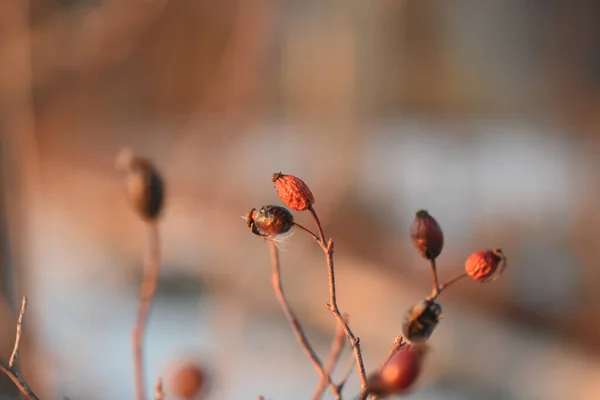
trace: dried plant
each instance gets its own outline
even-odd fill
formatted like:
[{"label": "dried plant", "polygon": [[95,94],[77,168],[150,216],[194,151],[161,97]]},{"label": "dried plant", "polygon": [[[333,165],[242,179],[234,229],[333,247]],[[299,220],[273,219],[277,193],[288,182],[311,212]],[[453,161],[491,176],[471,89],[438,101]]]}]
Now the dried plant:
[{"label": "dried plant", "polygon": [[[425,210],[418,210],[410,230],[410,235],[416,249],[421,256],[429,261],[433,285],[431,294],[418,303],[409,308],[404,317],[402,336],[397,336],[387,355],[378,369],[367,377],[359,338],[350,327],[347,316],[343,316],[337,303],[334,257],[334,241],[326,236],[314,206],[315,197],[305,182],[297,177],[277,172],[272,177],[278,196],[284,204],[292,210],[309,212],[315,224],[316,233],[294,221],[293,213],[280,206],[268,204],[259,210],[251,209],[246,216],[247,225],[253,233],[267,242],[270,249],[273,268],[273,284],[275,293],[296,336],[321,378],[314,392],[313,399],[320,399],[328,387],[336,399],[342,399],[342,390],[348,378],[348,373],[338,384],[332,381],[331,375],[338,361],[345,340],[349,342],[354,352],[355,364],[360,382],[360,392],[357,399],[377,398],[403,394],[410,390],[420,375],[423,359],[427,352],[426,344],[439,322],[442,309],[437,299],[443,291],[461,279],[468,276],[475,280],[483,282],[496,279],[503,271],[506,265],[506,259],[500,249],[475,252],[467,261],[464,272],[443,283],[439,283],[436,261],[444,247],[444,235],[437,221]],[[276,242],[277,236],[287,232],[294,227],[311,237],[323,251],[327,265],[329,284],[329,300],[327,306],[338,324],[331,347],[326,368],[309,342],[300,322],[286,299],[281,283],[281,266]]]}]

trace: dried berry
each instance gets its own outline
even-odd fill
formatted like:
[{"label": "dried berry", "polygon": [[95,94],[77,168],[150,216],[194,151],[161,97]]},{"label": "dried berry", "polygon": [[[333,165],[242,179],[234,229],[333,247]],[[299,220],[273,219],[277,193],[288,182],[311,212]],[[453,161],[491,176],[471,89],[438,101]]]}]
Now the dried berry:
[{"label": "dried berry", "polygon": [[126,173],[126,185],[130,203],[142,219],[146,221],[154,221],[159,217],[164,203],[164,198],[165,186],[162,177],[152,162],[145,158],[135,156],[125,149],[118,156],[116,160],[116,167]]},{"label": "dried berry", "polygon": [[444,241],[443,233],[437,221],[425,210],[419,210],[416,215],[410,230],[411,237],[413,244],[420,255],[427,259],[434,259],[438,257],[443,249]]},{"label": "dried berry", "polygon": [[368,382],[369,392],[379,396],[387,396],[395,394],[405,394],[414,384],[421,373],[424,354],[424,349],[414,346],[409,346],[399,351],[384,365],[380,371],[370,376]]},{"label": "dried berry", "polygon": [[201,394],[206,392],[208,379],[205,371],[200,365],[190,362],[185,362],[175,368],[171,376],[170,389],[170,394],[177,398],[188,399],[196,398]]},{"label": "dried berry", "polygon": [[441,305],[433,300],[426,300],[416,304],[408,310],[404,317],[403,324],[403,336],[408,342],[415,343],[422,343],[428,340],[438,323],[441,315]]},{"label": "dried berry", "polygon": [[481,250],[474,253],[466,260],[465,267],[466,274],[474,280],[483,282],[497,279],[506,267],[506,259],[501,249],[496,249],[492,250]]},{"label": "dried berry", "polygon": [[274,182],[278,195],[285,205],[294,210],[301,211],[307,210],[314,202],[314,196],[306,184],[300,179],[291,175],[286,175],[279,172],[274,174],[273,173],[272,181]]},{"label": "dried berry", "polygon": [[246,220],[248,226],[254,234],[264,237],[273,236],[288,232],[293,227],[294,223],[293,216],[290,211],[283,207],[274,205],[268,205],[262,207],[260,210],[252,209],[247,213]]}]

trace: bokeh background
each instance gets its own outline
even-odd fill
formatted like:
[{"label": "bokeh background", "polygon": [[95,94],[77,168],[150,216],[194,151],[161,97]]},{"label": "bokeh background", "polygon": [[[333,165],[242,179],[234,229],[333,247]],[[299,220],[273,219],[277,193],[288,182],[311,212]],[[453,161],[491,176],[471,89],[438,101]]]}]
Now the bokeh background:
[{"label": "bokeh background", "polygon": [[[403,312],[430,292],[430,272],[411,246],[407,231],[417,209],[426,207],[443,227],[447,243],[438,264],[442,278],[458,274],[467,256],[477,249],[501,247],[510,259],[509,270],[494,284],[459,283],[442,296],[445,317],[433,336],[426,370],[410,399],[600,399],[600,245],[600,213],[597,200],[600,195],[600,3],[592,0],[501,1],[483,0],[252,0],[1,0],[0,11],[1,252],[0,357],[9,358],[21,294],[30,297],[19,368],[43,399],[123,400],[134,397],[130,339],[146,239],[144,227],[127,206],[123,183],[113,166],[114,155],[125,146],[156,161],[168,184],[168,203],[161,225],[163,256],[160,285],[147,336],[148,389],[160,375],[167,381],[173,364],[188,357],[202,362],[212,375],[211,399],[307,399],[319,378],[295,340],[271,289],[268,248],[239,219],[252,207],[279,202],[269,178],[278,170],[300,176],[310,185],[327,234],[336,238],[338,301],[360,337],[368,370],[375,369],[400,331]],[[290,300],[322,358],[326,357],[335,323],[324,305],[328,298],[325,262],[321,251],[299,232],[290,238],[282,254],[284,282]],[[10,381],[0,378],[1,399],[17,398]],[[345,391],[349,398],[358,391],[358,379],[354,374]],[[342,374],[352,357],[346,349],[336,376]],[[309,217],[297,213],[297,220],[310,225]]]}]

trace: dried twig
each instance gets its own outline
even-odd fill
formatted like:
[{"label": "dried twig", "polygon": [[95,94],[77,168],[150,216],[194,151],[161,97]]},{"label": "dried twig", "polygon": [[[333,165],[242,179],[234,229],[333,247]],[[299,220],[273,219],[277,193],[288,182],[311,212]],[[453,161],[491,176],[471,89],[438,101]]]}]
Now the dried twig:
[{"label": "dried twig", "polygon": [[9,368],[14,368],[18,355],[20,345],[22,330],[22,326],[23,320],[27,305],[27,297],[23,295],[21,307],[17,322],[16,331],[16,335],[14,347],[9,362]]},{"label": "dried twig", "polygon": [[381,368],[386,365],[393,356],[406,345],[406,342],[404,341],[402,336],[397,336],[393,344],[381,365],[380,369]]},{"label": "dried twig", "polygon": [[309,342],[299,321],[288,302],[283,290],[281,278],[279,256],[277,246],[270,238],[268,241],[271,253],[271,259],[273,268],[272,281],[275,294],[282,308],[292,327],[297,339],[310,359],[323,380],[325,380],[334,393],[336,400],[340,398],[336,387],[332,384],[330,376],[326,372],[321,361]]},{"label": "dried twig", "polygon": [[337,302],[335,279],[335,273],[333,256],[334,250],[334,244],[331,238],[326,244],[325,237],[321,223],[315,210],[311,205],[308,209],[316,224],[320,239],[320,245],[326,256],[328,269],[329,285],[329,290],[330,294],[328,308],[332,313],[340,325],[342,325],[353,349],[358,370],[361,387],[361,391],[360,400],[366,399],[367,393],[367,384],[366,373],[362,357],[359,338],[357,338],[343,317],[339,309]]},{"label": "dried twig", "polygon": [[23,319],[26,310],[27,302],[26,296],[23,296],[22,301],[21,308],[17,323],[15,344],[8,365],[0,362],[0,370],[11,379],[24,396],[28,399],[33,400],[38,400],[38,398],[17,371],[15,367],[20,346]]},{"label": "dried twig", "polygon": [[[344,329],[342,325],[336,322],[336,330],[332,342],[329,355],[328,361],[325,367],[325,371],[327,376],[331,377],[332,373],[340,358],[344,345],[346,341],[346,335]],[[313,395],[313,400],[320,399],[326,389],[327,385],[327,380],[322,378]],[[345,319],[348,320],[348,316],[346,314]],[[338,389],[340,386],[338,384]]]},{"label": "dried twig", "polygon": [[132,336],[134,357],[135,380],[136,388],[137,400],[145,400],[144,381],[143,348],[143,342],[148,318],[152,303],[156,290],[158,280],[160,253],[160,242],[158,228],[155,222],[148,222],[148,229],[149,240],[148,245],[148,255],[144,269],[139,298],[139,305],[137,317]]},{"label": "dried twig", "polygon": [[348,366],[342,378],[338,384],[337,386],[340,392],[341,392],[343,388],[347,382],[356,364],[357,363],[353,362],[348,365]]},{"label": "dried twig", "polygon": [[432,294],[429,298],[429,299],[434,300],[441,294],[443,290],[447,289],[450,286],[463,278],[468,276],[467,272],[463,272],[440,285],[439,286],[437,291],[432,293]]}]

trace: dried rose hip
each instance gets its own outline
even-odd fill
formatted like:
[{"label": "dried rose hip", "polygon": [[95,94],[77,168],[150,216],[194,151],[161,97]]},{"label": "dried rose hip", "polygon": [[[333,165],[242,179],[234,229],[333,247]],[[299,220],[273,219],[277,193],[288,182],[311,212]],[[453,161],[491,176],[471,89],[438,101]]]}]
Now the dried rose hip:
[{"label": "dried rose hip", "polygon": [[481,250],[474,253],[466,260],[465,267],[466,274],[474,280],[483,282],[497,279],[506,267],[506,259],[501,249],[496,249],[492,250]]},{"label": "dried rose hip", "polygon": [[368,388],[370,393],[380,396],[386,396],[406,393],[414,384],[420,375],[424,356],[424,349],[414,346],[409,346],[400,350],[384,365],[380,371],[370,376],[368,380]]},{"label": "dried rose hip", "polygon": [[314,202],[314,196],[306,184],[300,179],[291,175],[286,175],[279,172],[274,174],[273,173],[272,181],[274,182],[278,195],[285,205],[294,210],[301,211],[307,210]]},{"label": "dried rose hip", "polygon": [[436,220],[425,210],[419,210],[416,215],[410,230],[411,238],[414,246],[421,256],[427,259],[433,260],[439,256],[443,248],[444,242],[444,238],[442,230]]},{"label": "dried rose hip", "polygon": [[201,393],[205,393],[208,385],[207,375],[202,366],[191,362],[186,362],[176,367],[171,376],[170,389],[170,394],[176,397],[176,398],[189,399],[197,398]]},{"label": "dried rose hip", "polygon": [[247,224],[254,234],[264,237],[273,236],[288,232],[293,227],[294,223],[293,216],[286,208],[274,205],[268,205],[262,207],[260,210],[252,209],[248,212],[246,219]]},{"label": "dried rose hip", "polygon": [[403,335],[406,340],[411,343],[423,343],[428,340],[439,322],[442,310],[441,305],[433,300],[426,300],[412,306],[405,314],[403,322]]},{"label": "dried rose hip", "polygon": [[129,197],[129,200],[135,210],[144,221],[155,221],[159,216],[164,204],[164,198],[165,186],[162,177],[151,161],[145,158],[134,156],[129,150],[123,150],[118,155],[116,161],[116,167],[126,174],[127,193]]}]

